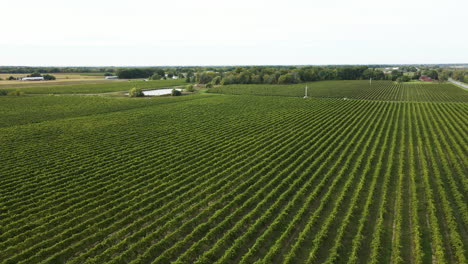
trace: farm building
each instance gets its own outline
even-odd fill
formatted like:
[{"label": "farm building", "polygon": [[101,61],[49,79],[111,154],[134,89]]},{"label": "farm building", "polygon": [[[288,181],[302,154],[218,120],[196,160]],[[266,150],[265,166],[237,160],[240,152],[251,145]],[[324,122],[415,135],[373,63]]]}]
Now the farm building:
[{"label": "farm building", "polygon": [[106,76],[105,79],[118,79],[118,76]]},{"label": "farm building", "polygon": [[45,80],[44,77],[23,77],[19,79],[22,81],[43,81]]},{"label": "farm building", "polygon": [[421,81],[433,81],[433,79],[427,76],[422,76],[418,79]]},{"label": "farm building", "polygon": [[174,75],[171,77],[170,78],[166,72],[165,76],[166,78],[179,79],[179,77],[175,75]]}]

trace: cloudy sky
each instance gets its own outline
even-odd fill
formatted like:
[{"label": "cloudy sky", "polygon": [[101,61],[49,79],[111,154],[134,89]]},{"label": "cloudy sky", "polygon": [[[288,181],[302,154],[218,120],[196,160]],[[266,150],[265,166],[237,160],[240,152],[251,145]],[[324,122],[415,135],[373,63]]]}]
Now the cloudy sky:
[{"label": "cloudy sky", "polygon": [[386,1],[364,0],[329,0],[325,1],[305,0],[278,1],[274,0],[239,0],[233,1],[211,0],[174,0],[170,1],[148,0],[85,0],[75,1],[53,0],[6,0],[2,5],[0,20],[0,65],[63,66],[102,66],[199,65],[360,64],[468,63],[468,46],[467,21],[468,0],[398,0]]}]

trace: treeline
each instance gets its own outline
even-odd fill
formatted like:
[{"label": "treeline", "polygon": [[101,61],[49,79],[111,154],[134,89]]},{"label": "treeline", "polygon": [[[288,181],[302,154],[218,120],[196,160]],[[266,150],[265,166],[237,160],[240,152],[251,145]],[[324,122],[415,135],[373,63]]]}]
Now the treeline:
[{"label": "treeline", "polygon": [[291,84],[303,82],[326,80],[359,80],[371,78],[375,80],[383,80],[389,78],[380,70],[369,68],[366,66],[331,66],[327,67],[307,66],[305,67],[292,67],[279,69],[270,67],[238,67],[229,71],[211,71],[197,72],[195,75],[195,81],[201,84],[210,84],[214,85],[225,84]]},{"label": "treeline", "polygon": [[445,81],[449,78],[451,78],[455,80],[463,82],[468,83],[468,69],[443,69],[437,72],[437,79]]},{"label": "treeline", "polygon": [[407,82],[413,80],[418,80],[422,76],[428,76],[434,80],[445,81],[449,78],[466,82],[468,82],[468,69],[455,69],[425,66],[421,67],[409,66],[404,66],[386,73],[382,70],[365,66],[327,66],[323,67],[313,66],[284,68],[260,67],[237,67],[234,69],[226,71],[221,70],[197,72],[193,77],[192,81],[210,86],[215,85],[242,84],[292,84],[304,82],[328,80],[367,80],[371,78],[374,80],[389,80],[399,82]]},{"label": "treeline", "polygon": [[468,68],[455,68],[451,65],[402,65],[397,69],[390,72],[384,73],[383,69],[397,65],[361,65],[357,66],[343,65],[321,66],[295,66],[273,65],[270,66],[175,66],[153,67],[38,67],[6,66],[0,66],[0,73],[102,73],[106,75],[116,75],[123,79],[146,78],[156,80],[173,77],[186,78],[187,82],[196,82],[202,84],[286,84],[325,80],[358,80],[371,78],[375,80],[408,81],[424,75],[436,80],[444,81],[450,78],[468,83]]}]

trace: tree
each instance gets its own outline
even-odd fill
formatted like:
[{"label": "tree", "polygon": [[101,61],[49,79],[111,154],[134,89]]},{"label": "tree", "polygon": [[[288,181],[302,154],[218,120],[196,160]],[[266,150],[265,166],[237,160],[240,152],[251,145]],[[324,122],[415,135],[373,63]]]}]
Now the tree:
[{"label": "tree", "polygon": [[15,80],[17,79],[13,76],[10,76],[6,79],[9,80]]},{"label": "tree", "polygon": [[165,77],[165,71],[162,69],[158,69],[154,72],[156,73],[162,77]]},{"label": "tree", "polygon": [[375,80],[374,75],[374,70],[372,69],[366,69],[362,74],[362,78],[366,80],[372,78],[374,78]]},{"label": "tree", "polygon": [[438,74],[438,80],[442,82],[443,81],[447,81],[449,77],[449,75],[447,71],[444,70],[442,71]]},{"label": "tree", "polygon": [[120,79],[128,79],[143,78],[147,78],[152,75],[153,75],[154,71],[150,69],[130,68],[126,69],[121,69],[117,70],[116,74],[119,78]]},{"label": "tree", "polygon": [[143,97],[144,95],[143,91],[140,89],[135,87],[133,88],[129,91],[129,97]]},{"label": "tree", "polygon": [[107,72],[103,74],[105,75],[103,76],[113,76],[113,74],[109,72]]},{"label": "tree", "polygon": [[438,72],[436,70],[432,69],[433,70],[429,70],[423,71],[422,75],[425,75],[433,79],[434,80],[438,79]]},{"label": "tree", "polygon": [[219,85],[221,81],[221,77],[220,76],[216,76],[216,77],[212,79],[211,83],[214,85]]},{"label": "tree", "polygon": [[190,84],[191,85],[187,85],[185,90],[189,92],[194,92],[194,86]]},{"label": "tree", "polygon": [[43,76],[44,80],[56,80],[56,77],[52,75],[46,74],[44,75]]},{"label": "tree", "polygon": [[157,73],[155,73],[148,79],[153,80],[159,80],[163,77]]},{"label": "tree", "polygon": [[173,89],[171,93],[172,96],[181,96],[182,95],[181,91],[177,90],[178,89]]},{"label": "tree", "polygon": [[391,75],[392,81],[396,81],[399,77],[403,76],[403,73],[397,70],[392,70]]},{"label": "tree", "polygon": [[37,72],[35,72],[29,75],[26,76],[28,77],[42,77],[41,73]]},{"label": "tree", "polygon": [[384,75],[383,71],[379,70],[375,70],[373,73],[374,76],[373,79],[378,80],[384,80],[385,78],[385,73]]},{"label": "tree", "polygon": [[260,84],[264,81],[262,81],[262,77],[259,75],[253,75],[251,81],[251,83],[256,84]]},{"label": "tree", "polygon": [[274,74],[269,75],[267,74],[263,76],[263,83],[266,84],[272,84],[276,83],[277,79],[276,81],[276,78]]},{"label": "tree", "polygon": [[399,77],[395,80],[399,83],[404,82],[408,82],[412,79],[410,77],[406,75],[403,75]]},{"label": "tree", "polygon": [[281,75],[278,79],[278,84],[286,84],[299,83],[300,81],[299,77],[298,77],[297,73],[288,73]]}]

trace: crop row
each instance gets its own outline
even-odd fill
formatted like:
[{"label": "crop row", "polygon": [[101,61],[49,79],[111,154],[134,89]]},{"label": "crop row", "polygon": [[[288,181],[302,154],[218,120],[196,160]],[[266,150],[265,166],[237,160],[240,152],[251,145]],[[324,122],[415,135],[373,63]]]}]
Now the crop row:
[{"label": "crop row", "polygon": [[468,109],[466,103],[448,102],[389,102],[373,99],[394,96],[401,98],[419,97],[432,101],[450,101],[453,96],[427,89],[445,86],[374,82],[375,89],[366,100],[316,99],[309,100],[283,97],[206,95],[197,100],[184,100],[171,104],[150,104],[84,116],[61,119],[54,118],[35,124],[2,127],[0,142],[8,152],[1,152],[0,185],[0,263],[314,263],[424,263],[430,261],[441,263],[465,263],[467,259],[468,142],[466,137]]}]

